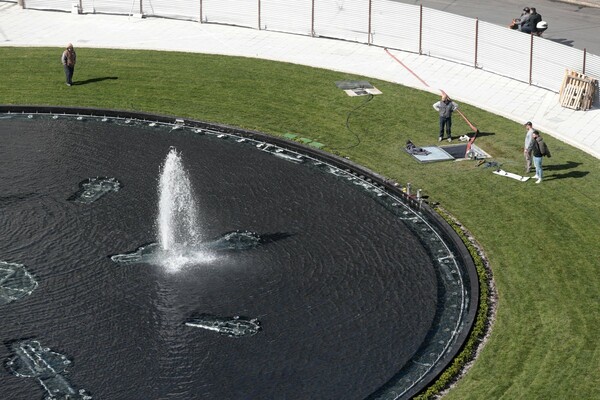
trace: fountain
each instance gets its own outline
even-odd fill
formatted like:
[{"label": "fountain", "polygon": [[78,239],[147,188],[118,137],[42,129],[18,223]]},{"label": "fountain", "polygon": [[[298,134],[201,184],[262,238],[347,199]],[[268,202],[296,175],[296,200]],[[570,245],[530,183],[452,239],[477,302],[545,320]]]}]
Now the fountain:
[{"label": "fountain", "polygon": [[198,230],[198,215],[190,179],[183,166],[181,155],[172,146],[162,167],[159,183],[159,210],[157,222],[160,248],[164,251],[174,251],[197,246],[200,238]]},{"label": "fountain", "polygon": [[147,253],[151,255],[154,262],[163,266],[170,272],[175,272],[188,265],[205,263],[211,261],[214,257],[209,254],[202,248],[198,214],[195,198],[189,176],[183,166],[182,157],[172,146],[160,171],[160,176],[158,188],[159,196],[159,209],[156,223],[158,232],[158,246],[146,246]]},{"label": "fountain", "polygon": [[135,264],[142,263],[157,264],[165,267],[168,272],[176,272],[189,265],[206,263],[213,260],[214,256],[210,254],[202,243],[200,234],[198,213],[194,194],[189,176],[183,165],[181,154],[172,146],[160,170],[160,175],[158,187],[159,199],[156,225],[158,233],[158,243],[149,243],[139,247],[133,252],[114,255],[110,257],[114,262],[121,264]]},{"label": "fountain", "polygon": [[282,233],[261,236],[255,232],[238,230],[227,232],[216,238],[207,241],[203,240],[199,227],[199,215],[190,178],[183,165],[181,154],[172,146],[160,171],[160,176],[158,188],[159,196],[159,209],[156,223],[158,234],[158,242],[143,245],[134,251],[129,253],[114,255],[110,257],[114,262],[126,265],[144,263],[163,265],[169,272],[175,272],[188,265],[203,264],[215,260],[215,252],[251,250],[263,243],[270,242],[289,236]]},{"label": "fountain", "polygon": [[[147,122],[112,117],[104,122],[102,116],[81,121],[72,116],[15,115],[0,122],[3,157],[7,162],[0,185],[0,201],[5,219],[0,270],[0,307],[2,314],[3,361],[9,372],[0,386],[0,398],[21,399],[41,398],[48,389],[72,396],[115,399],[150,398],[189,399],[191,392],[205,398],[410,398],[431,381],[459,348],[469,328],[478,295],[466,256],[436,218],[406,206],[400,194],[377,183],[379,178],[297,149],[254,133],[243,136],[202,127],[202,135],[186,125],[172,132],[170,123],[149,127]],[[85,177],[91,191],[78,200],[65,201]]]}]

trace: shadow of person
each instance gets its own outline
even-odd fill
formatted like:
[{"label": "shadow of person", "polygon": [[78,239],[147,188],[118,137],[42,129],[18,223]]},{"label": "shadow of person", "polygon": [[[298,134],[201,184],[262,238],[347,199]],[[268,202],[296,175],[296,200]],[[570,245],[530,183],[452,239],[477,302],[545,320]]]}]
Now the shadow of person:
[{"label": "shadow of person", "polygon": [[570,169],[575,168],[583,164],[579,162],[568,161],[564,164],[558,164],[544,165],[543,168],[546,171],[554,171]]},{"label": "shadow of person", "polygon": [[91,83],[94,83],[106,80],[116,80],[119,78],[117,77],[102,77],[98,78],[95,78],[89,79],[82,81],[77,81],[73,82],[73,85],[83,85]]},{"label": "shadow of person", "polygon": [[556,174],[545,177],[544,176],[544,180],[554,180],[558,179],[577,178],[582,178],[589,174],[589,172],[587,171],[571,171],[571,172],[560,174]]}]

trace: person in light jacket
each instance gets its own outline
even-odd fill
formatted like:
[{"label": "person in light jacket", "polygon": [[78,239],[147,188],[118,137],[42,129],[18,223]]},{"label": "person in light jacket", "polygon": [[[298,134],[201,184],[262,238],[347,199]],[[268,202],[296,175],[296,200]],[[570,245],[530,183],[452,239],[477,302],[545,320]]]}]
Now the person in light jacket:
[{"label": "person in light jacket", "polygon": [[530,146],[533,139],[533,134],[534,130],[532,126],[532,122],[528,121],[525,125],[526,132],[524,144],[525,171],[525,173],[529,173],[531,170],[531,153]]},{"label": "person in light jacket", "polygon": [[66,48],[63,52],[61,57],[61,61],[65,72],[66,78],[66,85],[71,87],[76,61],[76,54],[74,50],[73,46],[70,42]]},{"label": "person in light jacket", "polygon": [[458,105],[454,102],[445,94],[443,94],[441,100],[433,104],[433,108],[439,113],[439,136],[438,141],[442,141],[444,136],[444,129],[445,129],[448,141],[448,143],[452,141],[451,129],[452,121],[452,113],[458,109]]}]

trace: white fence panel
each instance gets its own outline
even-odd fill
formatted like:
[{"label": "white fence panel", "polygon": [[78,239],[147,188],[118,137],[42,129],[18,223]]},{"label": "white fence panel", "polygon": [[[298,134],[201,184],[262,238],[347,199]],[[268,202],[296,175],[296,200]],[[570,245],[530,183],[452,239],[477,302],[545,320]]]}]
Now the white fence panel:
[{"label": "white fence panel", "polygon": [[414,52],[419,52],[420,7],[405,4],[387,0],[373,0],[371,23],[372,39],[371,43],[375,45]]},{"label": "white fence panel", "polygon": [[477,61],[478,66],[487,71],[495,72],[501,75],[509,77],[525,82],[529,82],[530,40],[530,36],[521,32],[511,30],[506,27],[496,25],[480,21],[479,26],[478,56]]},{"label": "white fence panel", "polygon": [[600,56],[588,53],[587,52],[586,57],[585,74],[598,80],[600,80]]},{"label": "white fence panel", "polygon": [[[139,14],[141,3],[143,15],[197,20],[201,17],[203,22],[216,23],[293,33],[321,36],[372,44],[407,51],[421,53],[478,67],[482,69],[558,92],[566,69],[572,69],[600,80],[600,56],[588,53],[584,64],[582,51],[538,37],[533,37],[533,53],[531,53],[531,36],[496,25],[481,21],[476,25],[477,20],[415,5],[401,3],[393,0],[108,0],[81,0],[83,13]],[[48,10],[72,11],[74,0],[25,0],[25,8]],[[371,38],[369,42],[369,17]]]},{"label": "white fence panel", "polygon": [[153,16],[167,17],[181,19],[186,19],[198,21],[200,20],[200,0],[141,0],[142,2],[144,15]]},{"label": "white fence panel", "polygon": [[122,14],[126,15],[133,14],[140,14],[140,0],[82,0],[82,9],[84,13],[99,13]]},{"label": "white fence panel", "polygon": [[583,65],[583,53],[579,50],[562,44],[547,40],[538,37],[534,37],[533,52],[532,84],[550,89],[556,93],[560,90],[566,69],[571,69],[582,73]]},{"label": "white fence panel", "polygon": [[585,63],[585,74],[590,76],[596,79],[600,80],[600,56],[593,54],[587,53]]},{"label": "white fence panel", "polygon": [[288,4],[284,1],[278,0],[261,0],[261,29],[276,31],[295,33],[306,35],[311,35],[312,23],[312,0],[299,0],[293,1]]},{"label": "white fence panel", "polygon": [[595,94],[594,99],[596,106],[600,101],[600,87],[598,83],[600,80],[600,56],[588,53],[586,55],[586,62],[585,75],[589,76],[597,80]]},{"label": "white fence panel", "polygon": [[474,65],[475,53],[475,37],[476,27],[474,19],[460,16],[437,10],[426,8],[424,6],[422,20],[422,53],[437,57],[456,61],[470,65]]},{"label": "white fence panel", "polygon": [[368,18],[369,4],[368,0],[315,0],[315,16],[314,27],[316,36],[329,37],[364,43],[368,43]]},{"label": "white fence panel", "polygon": [[72,7],[73,0],[25,0],[25,8],[29,9],[50,10],[71,11]]},{"label": "white fence panel", "polygon": [[202,18],[203,22],[218,23],[256,28],[258,27],[258,0],[202,0]]}]

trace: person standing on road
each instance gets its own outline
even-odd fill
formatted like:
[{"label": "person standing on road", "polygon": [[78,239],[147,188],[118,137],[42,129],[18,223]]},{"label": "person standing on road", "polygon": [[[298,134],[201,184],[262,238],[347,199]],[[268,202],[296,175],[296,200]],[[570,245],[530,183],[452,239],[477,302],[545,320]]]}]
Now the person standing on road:
[{"label": "person standing on road", "polygon": [[76,54],[74,50],[73,46],[70,42],[67,46],[66,50],[63,51],[61,59],[65,73],[66,77],[66,85],[71,87],[72,83],[72,79],[76,62]]},{"label": "person standing on road", "polygon": [[439,113],[439,136],[438,141],[442,141],[444,136],[444,128],[447,135],[448,142],[452,141],[451,129],[452,121],[452,113],[458,109],[458,105],[454,102],[445,94],[443,94],[441,100],[433,104],[433,108]]},{"label": "person standing on road", "polygon": [[532,122],[528,121],[525,125],[526,132],[524,144],[525,171],[525,173],[529,173],[531,170],[531,151],[530,147],[533,139],[533,134],[534,130],[532,126]]}]

